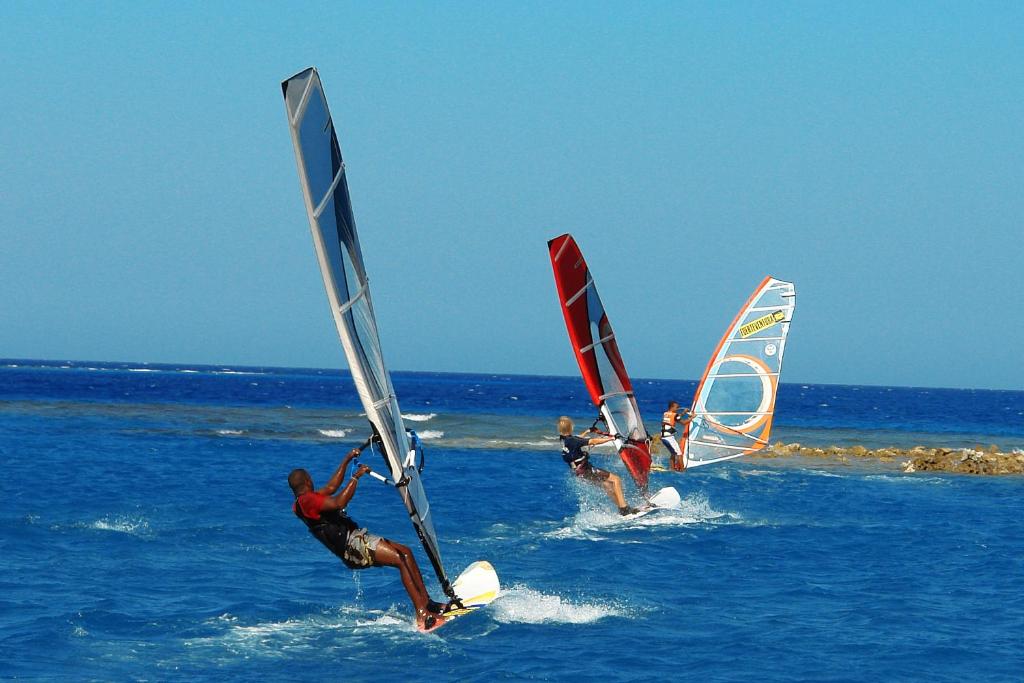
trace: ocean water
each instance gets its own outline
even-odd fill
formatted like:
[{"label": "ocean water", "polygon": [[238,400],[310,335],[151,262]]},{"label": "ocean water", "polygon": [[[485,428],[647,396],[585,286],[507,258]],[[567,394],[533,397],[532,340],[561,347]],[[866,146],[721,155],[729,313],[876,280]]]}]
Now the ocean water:
[{"label": "ocean water", "polygon": [[[1024,535],[1020,530],[1024,479],[901,473],[894,467],[745,459],[682,474],[654,474],[654,486],[675,485],[684,497],[683,509],[623,522],[598,492],[570,479],[557,452],[552,419],[564,413],[587,425],[594,416],[581,382],[572,378],[396,372],[395,385],[406,417],[428,446],[425,477],[446,564],[453,575],[477,558],[493,561],[505,591],[491,607],[426,636],[415,632],[406,596],[393,570],[348,571],[312,538],[291,512],[286,472],[301,465],[322,482],[367,429],[349,378],[339,371],[0,360],[0,570],[0,678],[91,680],[385,680],[422,675],[441,680],[1020,681],[1024,670]],[[998,446],[1024,449],[1024,392],[783,384],[777,406],[776,439],[813,444]],[[393,490],[364,478],[349,513],[369,529],[415,547],[413,531]],[[652,426],[667,399],[690,400],[694,383],[638,379],[635,387]],[[621,470],[614,457],[595,455],[597,463]]]}]

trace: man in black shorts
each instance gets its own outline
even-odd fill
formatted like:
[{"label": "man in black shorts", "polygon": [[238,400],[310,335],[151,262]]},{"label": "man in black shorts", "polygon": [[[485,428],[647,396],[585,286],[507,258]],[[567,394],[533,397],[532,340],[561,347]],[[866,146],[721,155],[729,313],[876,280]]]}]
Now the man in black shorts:
[{"label": "man in black shorts", "polygon": [[316,491],[308,471],[296,468],[289,474],[288,482],[295,497],[293,511],[307,526],[312,534],[351,569],[387,566],[399,568],[403,584],[415,607],[418,627],[426,632],[438,627],[445,621],[442,614],[446,606],[431,600],[412,551],[406,546],[375,535],[360,527],[346,514],[345,510],[355,493],[359,478],[371,470],[367,465],[360,465],[345,487],[336,495],[350,461],[359,454],[359,449],[354,449],[348,454],[325,486]]},{"label": "man in black shorts", "polygon": [[621,515],[635,514],[639,509],[628,506],[625,500],[619,475],[590,465],[588,448],[614,440],[614,436],[601,436],[591,437],[573,434],[574,424],[570,418],[563,416],[558,419],[558,429],[562,445],[562,457],[576,476],[596,485],[600,485],[617,506]]}]

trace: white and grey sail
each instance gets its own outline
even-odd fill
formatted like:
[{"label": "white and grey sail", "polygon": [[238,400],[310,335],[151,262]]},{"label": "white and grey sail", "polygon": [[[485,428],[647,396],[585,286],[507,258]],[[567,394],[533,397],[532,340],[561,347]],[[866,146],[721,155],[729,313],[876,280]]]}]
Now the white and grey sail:
[{"label": "white and grey sail", "polygon": [[302,190],[316,253],[332,313],[362,405],[377,437],[385,460],[419,537],[444,590],[451,595],[451,587],[443,567],[429,505],[401,415],[389,373],[384,363],[366,274],[359,243],[345,175],[345,166],[320,78],[315,68],[309,68],[284,81],[282,86]]}]

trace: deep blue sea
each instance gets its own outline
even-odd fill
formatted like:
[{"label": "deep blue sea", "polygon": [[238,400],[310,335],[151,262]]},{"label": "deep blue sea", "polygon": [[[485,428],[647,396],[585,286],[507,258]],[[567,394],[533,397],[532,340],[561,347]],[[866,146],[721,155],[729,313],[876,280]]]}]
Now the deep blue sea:
[{"label": "deep blue sea", "polygon": [[[415,631],[407,599],[394,570],[349,571],[312,538],[292,513],[286,473],[301,465],[322,483],[367,429],[347,373],[326,370],[0,360],[0,613],[0,678],[47,680],[401,680],[988,681],[1024,681],[1024,479],[902,473],[897,466],[744,459],[680,474],[654,473],[653,486],[675,485],[684,497],[683,509],[622,521],[598,492],[572,481],[557,452],[553,419],[567,413],[586,426],[595,414],[576,378],[396,372],[394,381],[404,415],[428,445],[425,479],[446,564],[453,576],[475,559],[490,559],[502,577],[504,593],[492,606],[426,636]],[[813,444],[988,446],[1024,449],[1024,392],[783,384],[773,439]],[[360,525],[418,548],[396,491],[365,478],[348,510]],[[637,379],[635,389],[652,428],[668,398],[689,404],[695,383]],[[596,463],[622,470],[615,457],[596,454]]]}]

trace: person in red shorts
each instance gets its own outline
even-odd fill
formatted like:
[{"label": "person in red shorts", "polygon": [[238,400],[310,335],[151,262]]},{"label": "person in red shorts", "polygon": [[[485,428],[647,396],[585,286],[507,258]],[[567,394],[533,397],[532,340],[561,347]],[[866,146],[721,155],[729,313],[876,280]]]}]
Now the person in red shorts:
[{"label": "person in red shorts", "polygon": [[349,568],[354,570],[372,567],[395,567],[399,570],[402,582],[414,605],[418,628],[427,631],[439,627],[444,621],[443,613],[446,605],[431,600],[412,552],[407,546],[372,534],[349,517],[345,510],[355,494],[359,479],[371,469],[365,465],[360,465],[344,488],[338,491],[349,463],[360,453],[358,448],[349,452],[325,486],[315,490],[312,478],[305,469],[295,469],[289,474],[288,482],[295,497],[293,511],[306,525],[311,533]]}]

